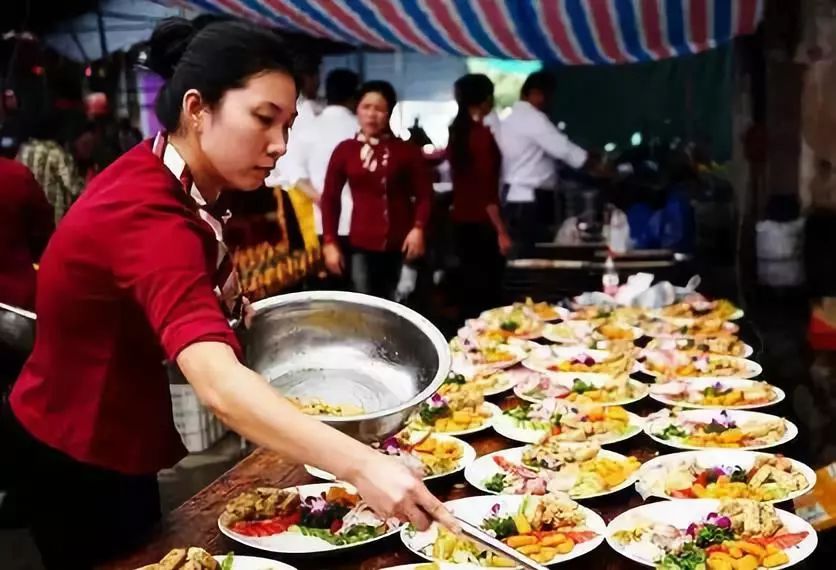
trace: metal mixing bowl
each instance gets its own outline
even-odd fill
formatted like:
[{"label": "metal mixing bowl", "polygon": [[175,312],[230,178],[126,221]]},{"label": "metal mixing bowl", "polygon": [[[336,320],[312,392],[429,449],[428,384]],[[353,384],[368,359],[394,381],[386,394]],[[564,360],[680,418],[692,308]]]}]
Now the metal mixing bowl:
[{"label": "metal mixing bowl", "polygon": [[359,406],[365,413],[349,417],[319,416],[321,420],[363,442],[379,441],[401,429],[412,412],[438,389],[448,374],[450,363],[449,347],[443,335],[425,318],[405,306],[375,297],[353,293],[324,291],[283,295],[259,301],[253,305],[254,317],[251,328],[243,333],[247,365],[262,374],[285,396],[307,400],[316,399],[330,404]]}]

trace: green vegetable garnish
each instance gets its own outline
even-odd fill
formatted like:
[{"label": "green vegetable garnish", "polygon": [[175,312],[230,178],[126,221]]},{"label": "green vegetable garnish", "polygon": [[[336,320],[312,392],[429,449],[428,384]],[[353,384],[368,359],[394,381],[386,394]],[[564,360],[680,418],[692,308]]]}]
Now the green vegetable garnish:
[{"label": "green vegetable garnish", "polygon": [[687,433],[683,430],[674,424],[669,424],[663,431],[656,434],[658,438],[665,440],[669,439],[673,437],[678,437],[682,438],[687,437]]},{"label": "green vegetable garnish", "polygon": [[222,562],[220,566],[220,570],[232,570],[234,562],[234,552],[229,552],[226,556]]},{"label": "green vegetable garnish", "polygon": [[507,516],[505,517],[492,517],[485,520],[482,524],[483,529],[494,532],[495,536],[499,541],[510,536],[517,534],[517,529],[512,517]]},{"label": "green vegetable garnish", "polygon": [[703,430],[706,433],[722,433],[731,428],[714,420],[712,420],[709,424],[704,427]]},{"label": "green vegetable garnish", "polygon": [[577,394],[582,394],[586,392],[595,390],[597,388],[591,384],[586,383],[579,379],[574,379],[572,390],[572,392],[579,393]]},{"label": "green vegetable garnish", "polygon": [[528,419],[528,415],[530,406],[526,405],[520,405],[503,412],[508,416],[516,420],[520,421],[524,421]]},{"label": "green vegetable garnish", "polygon": [[484,485],[486,489],[493,492],[500,493],[505,489],[506,485],[506,475],[501,473],[497,473],[485,481]]},{"label": "green vegetable garnish", "polygon": [[500,323],[500,329],[507,332],[513,332],[518,329],[520,325],[517,321],[509,319],[504,321]]},{"label": "green vegetable garnish", "polygon": [[455,373],[450,373],[445,381],[445,384],[456,384],[461,385],[466,383],[466,379],[464,375],[459,374]]},{"label": "green vegetable garnish", "polygon": [[747,472],[737,465],[730,475],[731,482],[743,483],[747,483]]},{"label": "green vegetable garnish", "polygon": [[705,570],[706,566],[706,555],[704,550],[689,542],[684,545],[682,551],[678,554],[667,554],[656,563],[656,570]]},{"label": "green vegetable garnish", "polygon": [[720,544],[727,540],[734,540],[734,534],[731,529],[723,528],[710,524],[706,524],[700,528],[695,539],[696,545],[704,548],[714,544]]},{"label": "green vegetable garnish", "polygon": [[368,525],[359,525],[342,534],[334,534],[328,529],[313,528],[302,526],[297,527],[303,536],[310,536],[319,538],[333,545],[339,546],[361,542],[374,538],[380,535],[379,527]]}]

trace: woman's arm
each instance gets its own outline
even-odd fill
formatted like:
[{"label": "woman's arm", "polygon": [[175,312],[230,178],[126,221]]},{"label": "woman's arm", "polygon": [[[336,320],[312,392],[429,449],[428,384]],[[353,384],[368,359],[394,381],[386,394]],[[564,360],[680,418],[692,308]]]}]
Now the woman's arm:
[{"label": "woman's arm", "polygon": [[333,152],[327,168],[320,204],[323,227],[323,240],[326,244],[337,243],[339,222],[341,211],[341,197],[342,191],[347,181],[346,155],[349,148],[345,142],[339,144]]},{"label": "woman's arm", "polygon": [[177,357],[178,365],[202,402],[227,425],[247,439],[275,451],[294,462],[316,465],[355,485],[360,493],[377,511],[386,516],[396,516],[424,529],[433,518],[455,528],[455,523],[447,511],[411,471],[401,464],[372,450],[359,442],[302,413],[270,386],[266,379],[239,363],[232,349],[225,344],[216,342],[198,342],[185,348]]}]

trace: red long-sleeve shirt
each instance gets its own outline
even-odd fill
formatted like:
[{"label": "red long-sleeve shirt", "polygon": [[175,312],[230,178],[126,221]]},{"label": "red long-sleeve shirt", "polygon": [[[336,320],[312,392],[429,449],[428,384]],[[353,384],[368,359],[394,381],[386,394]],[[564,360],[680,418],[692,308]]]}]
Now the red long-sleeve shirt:
[{"label": "red long-sleeve shirt", "polygon": [[501,166],[501,155],[500,150],[489,128],[481,123],[473,122],[470,129],[467,143],[469,161],[461,162],[450,156],[453,198],[451,218],[456,223],[491,223],[487,212],[487,206],[499,204],[499,189]]},{"label": "red long-sleeve shirt", "polygon": [[54,228],[53,209],[47,200],[46,195],[29,170],[24,165],[12,160],[0,158],[0,245],[0,302],[30,309],[34,306],[36,275],[33,265],[40,257]]},{"label": "red long-sleeve shirt", "polygon": [[168,378],[162,360],[174,361],[183,348],[200,341],[223,342],[241,353],[237,339],[227,322],[214,292],[218,245],[213,229],[200,218],[195,202],[183,191],[182,184],[145,142],[133,148],[97,176],[62,220],[42,257],[36,302],[38,319],[34,349],[11,393],[10,402],[17,419],[36,439],[82,462],[130,474],[153,473],[180,460],[186,453],[173,422]]},{"label": "red long-sleeve shirt", "polygon": [[341,207],[341,193],[345,182],[349,184],[353,201],[349,240],[352,246],[371,251],[399,251],[407,234],[413,227],[423,228],[428,223],[431,211],[433,193],[431,176],[420,150],[415,146],[395,137],[390,137],[381,141],[379,145],[388,145],[389,157],[386,167],[378,167],[374,172],[363,167],[360,154],[363,143],[354,139],[344,141],[335,148],[328,166],[321,202],[323,225],[323,238],[326,243],[334,243],[338,236],[338,225]]}]

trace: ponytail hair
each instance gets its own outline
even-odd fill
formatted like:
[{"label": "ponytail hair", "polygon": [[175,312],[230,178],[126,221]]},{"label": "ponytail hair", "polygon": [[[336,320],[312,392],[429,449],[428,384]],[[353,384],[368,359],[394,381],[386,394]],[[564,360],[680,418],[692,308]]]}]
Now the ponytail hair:
[{"label": "ponytail hair", "polygon": [[469,144],[469,138],[473,120],[470,115],[469,108],[486,102],[492,98],[494,93],[494,86],[490,79],[484,74],[468,74],[459,78],[454,85],[454,93],[458,108],[457,114],[451,124],[449,130],[449,159],[452,167],[466,166],[470,163]]},{"label": "ponytail hair", "polygon": [[179,125],[183,96],[191,89],[197,90],[206,104],[216,105],[228,90],[243,87],[251,77],[270,71],[278,71],[290,75],[298,83],[293,57],[282,38],[270,30],[241,21],[213,21],[197,18],[193,22],[182,18],[169,18],[162,21],[155,29],[150,40],[150,49],[145,65],[166,80],[156,100],[155,111],[160,122],[167,131],[176,131]]}]

